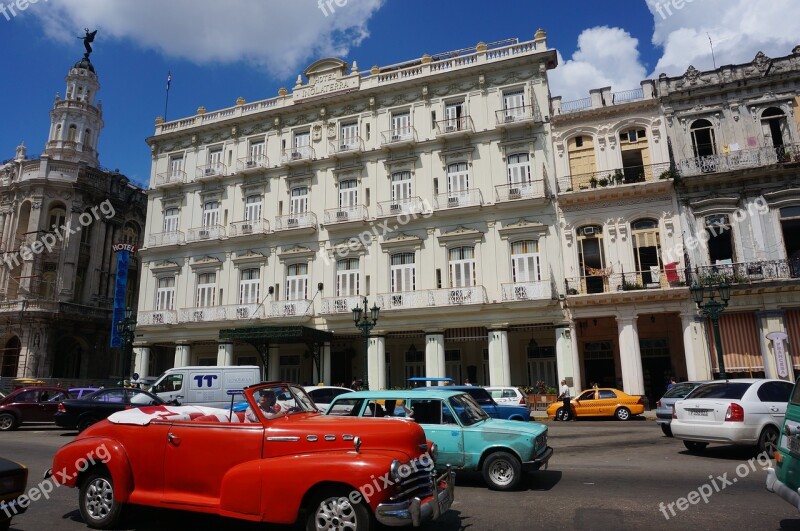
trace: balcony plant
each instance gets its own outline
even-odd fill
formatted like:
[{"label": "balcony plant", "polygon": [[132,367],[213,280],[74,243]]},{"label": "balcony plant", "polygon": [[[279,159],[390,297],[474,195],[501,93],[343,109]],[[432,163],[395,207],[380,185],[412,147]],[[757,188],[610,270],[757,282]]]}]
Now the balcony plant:
[{"label": "balcony plant", "polygon": [[594,176],[592,176],[589,181],[591,188],[596,188],[598,183],[598,179]]},{"label": "balcony plant", "polygon": [[644,289],[644,288],[641,283],[640,283],[636,281],[630,281],[624,280],[622,286],[622,291],[640,290]]},{"label": "balcony plant", "polygon": [[604,177],[603,177],[599,179],[598,184],[603,187],[607,186],[609,183],[609,182],[608,178]]},{"label": "balcony plant", "polygon": [[616,169],[614,173],[613,178],[617,185],[622,183],[624,179],[624,175],[623,170],[618,168],[619,169]]}]

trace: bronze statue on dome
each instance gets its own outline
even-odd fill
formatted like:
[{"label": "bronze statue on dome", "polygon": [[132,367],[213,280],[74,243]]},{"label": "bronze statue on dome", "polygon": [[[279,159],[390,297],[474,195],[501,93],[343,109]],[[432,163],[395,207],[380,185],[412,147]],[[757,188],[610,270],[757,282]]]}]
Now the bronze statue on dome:
[{"label": "bronze statue on dome", "polygon": [[94,40],[97,30],[91,32],[85,27],[85,36],[81,37],[79,36],[78,38],[83,40],[84,44],[86,50],[85,57],[88,61],[89,55],[93,52],[91,44]]}]

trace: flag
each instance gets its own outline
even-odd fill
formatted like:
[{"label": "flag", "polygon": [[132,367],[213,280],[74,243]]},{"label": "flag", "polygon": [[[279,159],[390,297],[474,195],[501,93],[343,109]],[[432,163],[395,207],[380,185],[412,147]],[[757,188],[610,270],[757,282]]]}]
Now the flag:
[{"label": "flag", "polygon": [[171,70],[168,74],[166,86],[166,90],[169,91],[171,82]]}]

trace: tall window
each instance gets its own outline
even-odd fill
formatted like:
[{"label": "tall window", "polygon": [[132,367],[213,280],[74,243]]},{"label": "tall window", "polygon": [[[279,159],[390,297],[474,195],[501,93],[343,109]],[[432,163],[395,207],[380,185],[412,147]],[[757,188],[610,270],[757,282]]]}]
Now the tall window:
[{"label": "tall window", "polygon": [[693,122],[690,129],[694,154],[695,157],[711,156],[716,154],[715,132],[711,122],[705,119],[700,119]]},{"label": "tall window", "polygon": [[730,264],[734,262],[734,251],[732,237],[732,231],[728,216],[720,214],[709,216],[705,218],[705,228],[708,232],[710,237],[708,244],[709,256],[711,264]]},{"label": "tall window", "polygon": [[602,226],[586,226],[578,228],[578,247],[580,271],[582,282],[583,293],[603,293],[605,289],[605,267],[602,230]]},{"label": "tall window", "polygon": [[411,125],[410,114],[409,110],[404,112],[397,112],[392,114],[392,119],[391,140],[401,140],[410,138],[411,134]]},{"label": "tall window", "polygon": [[307,299],[308,271],[308,264],[303,263],[301,264],[293,264],[288,266],[287,275],[286,300],[303,300]]},{"label": "tall window", "polygon": [[239,304],[258,304],[260,301],[260,270],[257,268],[253,268],[249,269],[245,269],[241,271],[241,277],[239,289]]},{"label": "tall window", "polygon": [[448,165],[447,171],[448,185],[448,198],[455,198],[456,200],[461,197],[466,199],[469,188],[469,174],[467,162],[461,162]]},{"label": "tall window", "polygon": [[392,174],[391,180],[392,184],[392,201],[400,203],[411,198],[412,196],[412,190],[411,171],[400,171]]},{"label": "tall window", "polygon": [[512,281],[515,283],[520,283],[535,282],[541,280],[540,265],[540,255],[537,241],[533,240],[526,240],[513,243],[511,255]]},{"label": "tall window", "polygon": [[596,170],[596,160],[595,156],[593,138],[588,135],[583,136],[577,136],[569,139],[567,143],[568,147],[570,170],[570,174],[573,179],[573,185],[582,184],[574,180],[576,176],[592,173]]},{"label": "tall window", "polygon": [[214,200],[205,202],[203,208],[203,227],[213,227],[219,225],[219,210],[220,206],[219,201]]},{"label": "tall window", "polygon": [[460,247],[449,250],[449,258],[450,286],[454,288],[467,287],[472,287],[476,285],[476,277],[474,253],[474,247]]},{"label": "tall window", "polygon": [[156,298],[156,305],[155,309],[159,311],[172,310],[174,309],[175,297],[175,279],[174,275],[169,277],[163,277],[158,280]]},{"label": "tall window", "polygon": [[520,153],[518,154],[513,154],[508,156],[507,164],[508,180],[508,184],[512,185],[530,182],[531,178],[530,158],[528,153]]},{"label": "tall window", "polygon": [[763,112],[761,120],[762,130],[765,140],[765,144],[776,148],[781,148],[786,144],[791,142],[791,136],[788,123],[784,111],[779,108],[773,107],[767,109]]},{"label": "tall window", "polygon": [[464,102],[459,102],[455,103],[447,104],[445,108],[446,130],[459,130],[463,128],[462,123],[462,118],[465,114]]},{"label": "tall window", "polygon": [[462,374],[461,351],[458,349],[447,349],[445,352],[445,376],[451,378],[456,384],[463,382]]},{"label": "tall window", "polygon": [[291,214],[299,214],[306,213],[308,208],[308,187],[302,186],[291,189],[291,199],[290,210]]},{"label": "tall window", "polygon": [[508,120],[522,118],[525,112],[524,89],[505,91],[503,94],[503,104],[504,114]]},{"label": "tall window", "polygon": [[347,180],[344,180],[339,183],[339,209],[348,209],[357,206],[358,202],[358,182],[354,179]]},{"label": "tall window", "polygon": [[311,142],[309,130],[304,132],[299,132],[294,134],[293,144],[294,148],[292,152],[292,158],[301,158],[309,156]]},{"label": "tall window", "polygon": [[222,153],[223,153],[221,148],[216,148],[218,149],[209,150],[208,155],[208,164],[214,166],[219,166],[222,162]]},{"label": "tall window", "polygon": [[123,234],[122,238],[124,243],[133,244],[137,244],[139,237],[139,231],[137,226],[131,222],[128,222],[125,226],[123,230]]},{"label": "tall window", "polygon": [[179,208],[168,208],[164,210],[164,214],[163,233],[172,233],[178,231],[179,223]]},{"label": "tall window", "polygon": [[415,268],[415,257],[414,253],[400,253],[391,256],[391,291],[394,293],[411,291],[415,290],[416,273]]},{"label": "tall window", "polygon": [[52,228],[54,225],[58,228],[65,224],[66,216],[66,211],[64,207],[58,206],[50,209],[48,213],[48,219],[49,227],[47,228]]},{"label": "tall window", "polygon": [[356,123],[346,123],[341,125],[340,138],[340,151],[346,151],[359,148],[359,129],[357,121]]},{"label": "tall window", "polygon": [[337,261],[336,286],[336,297],[348,297],[358,295],[360,288],[359,258],[349,258]]},{"label": "tall window", "polygon": [[258,141],[252,141],[249,146],[249,157],[248,161],[253,163],[253,165],[260,164],[264,162],[266,143],[262,140]]},{"label": "tall window", "polygon": [[74,124],[69,126],[68,133],[68,141],[73,142],[77,141],[76,140],[77,134],[77,129],[75,125]]},{"label": "tall window", "polygon": [[86,129],[84,133],[82,144],[83,144],[83,148],[84,150],[88,150],[91,146],[90,141],[91,143],[91,133],[90,129]]},{"label": "tall window", "polygon": [[170,158],[169,165],[169,172],[171,176],[176,177],[182,175],[183,171],[183,165],[184,161],[183,156],[174,156]]},{"label": "tall window", "polygon": [[196,307],[210,307],[215,305],[216,279],[216,273],[202,273],[197,275],[197,290]]},{"label": "tall window", "polygon": [[659,283],[660,279],[661,260],[660,253],[660,238],[658,226],[658,221],[651,219],[643,219],[635,221],[631,224],[632,234],[632,240],[636,270],[640,272],[644,283]]},{"label": "tall window", "polygon": [[262,220],[262,195],[250,195],[246,197],[245,212],[245,221],[257,222]]}]

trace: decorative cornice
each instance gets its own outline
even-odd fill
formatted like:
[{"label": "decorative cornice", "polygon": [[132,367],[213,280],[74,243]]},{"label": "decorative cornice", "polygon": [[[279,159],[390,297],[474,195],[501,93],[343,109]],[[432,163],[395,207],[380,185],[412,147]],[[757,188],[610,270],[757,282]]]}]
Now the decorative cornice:
[{"label": "decorative cornice", "polygon": [[385,240],[380,243],[384,250],[402,248],[421,248],[423,240],[417,236],[409,235],[405,233],[400,233],[393,237],[384,239]]},{"label": "decorative cornice", "polygon": [[313,257],[316,253],[310,248],[294,244],[296,245],[290,248],[282,248],[280,252],[278,252],[278,258],[283,261],[290,259],[305,258],[307,259]]},{"label": "decorative cornice", "polygon": [[441,232],[438,238],[439,242],[444,244],[456,242],[477,242],[483,239],[485,233],[473,228],[467,228],[463,226],[459,226],[456,228],[447,232]]},{"label": "decorative cornice", "polygon": [[207,255],[203,257],[198,259],[192,259],[190,262],[190,267],[194,270],[205,268],[213,268],[220,269],[223,265],[222,261],[217,258],[212,256]]},{"label": "decorative cornice", "polygon": [[171,272],[178,273],[182,270],[182,266],[177,263],[173,261],[164,260],[157,262],[151,262],[149,266],[150,271],[155,274]]},{"label": "decorative cornice", "polygon": [[515,222],[504,226],[497,231],[504,238],[508,238],[518,236],[528,236],[541,237],[546,235],[549,228],[546,224],[521,218]]},{"label": "decorative cornice", "polygon": [[267,260],[267,256],[259,252],[251,250],[247,250],[243,252],[236,255],[232,260],[235,265],[239,266],[247,264],[265,264]]}]

